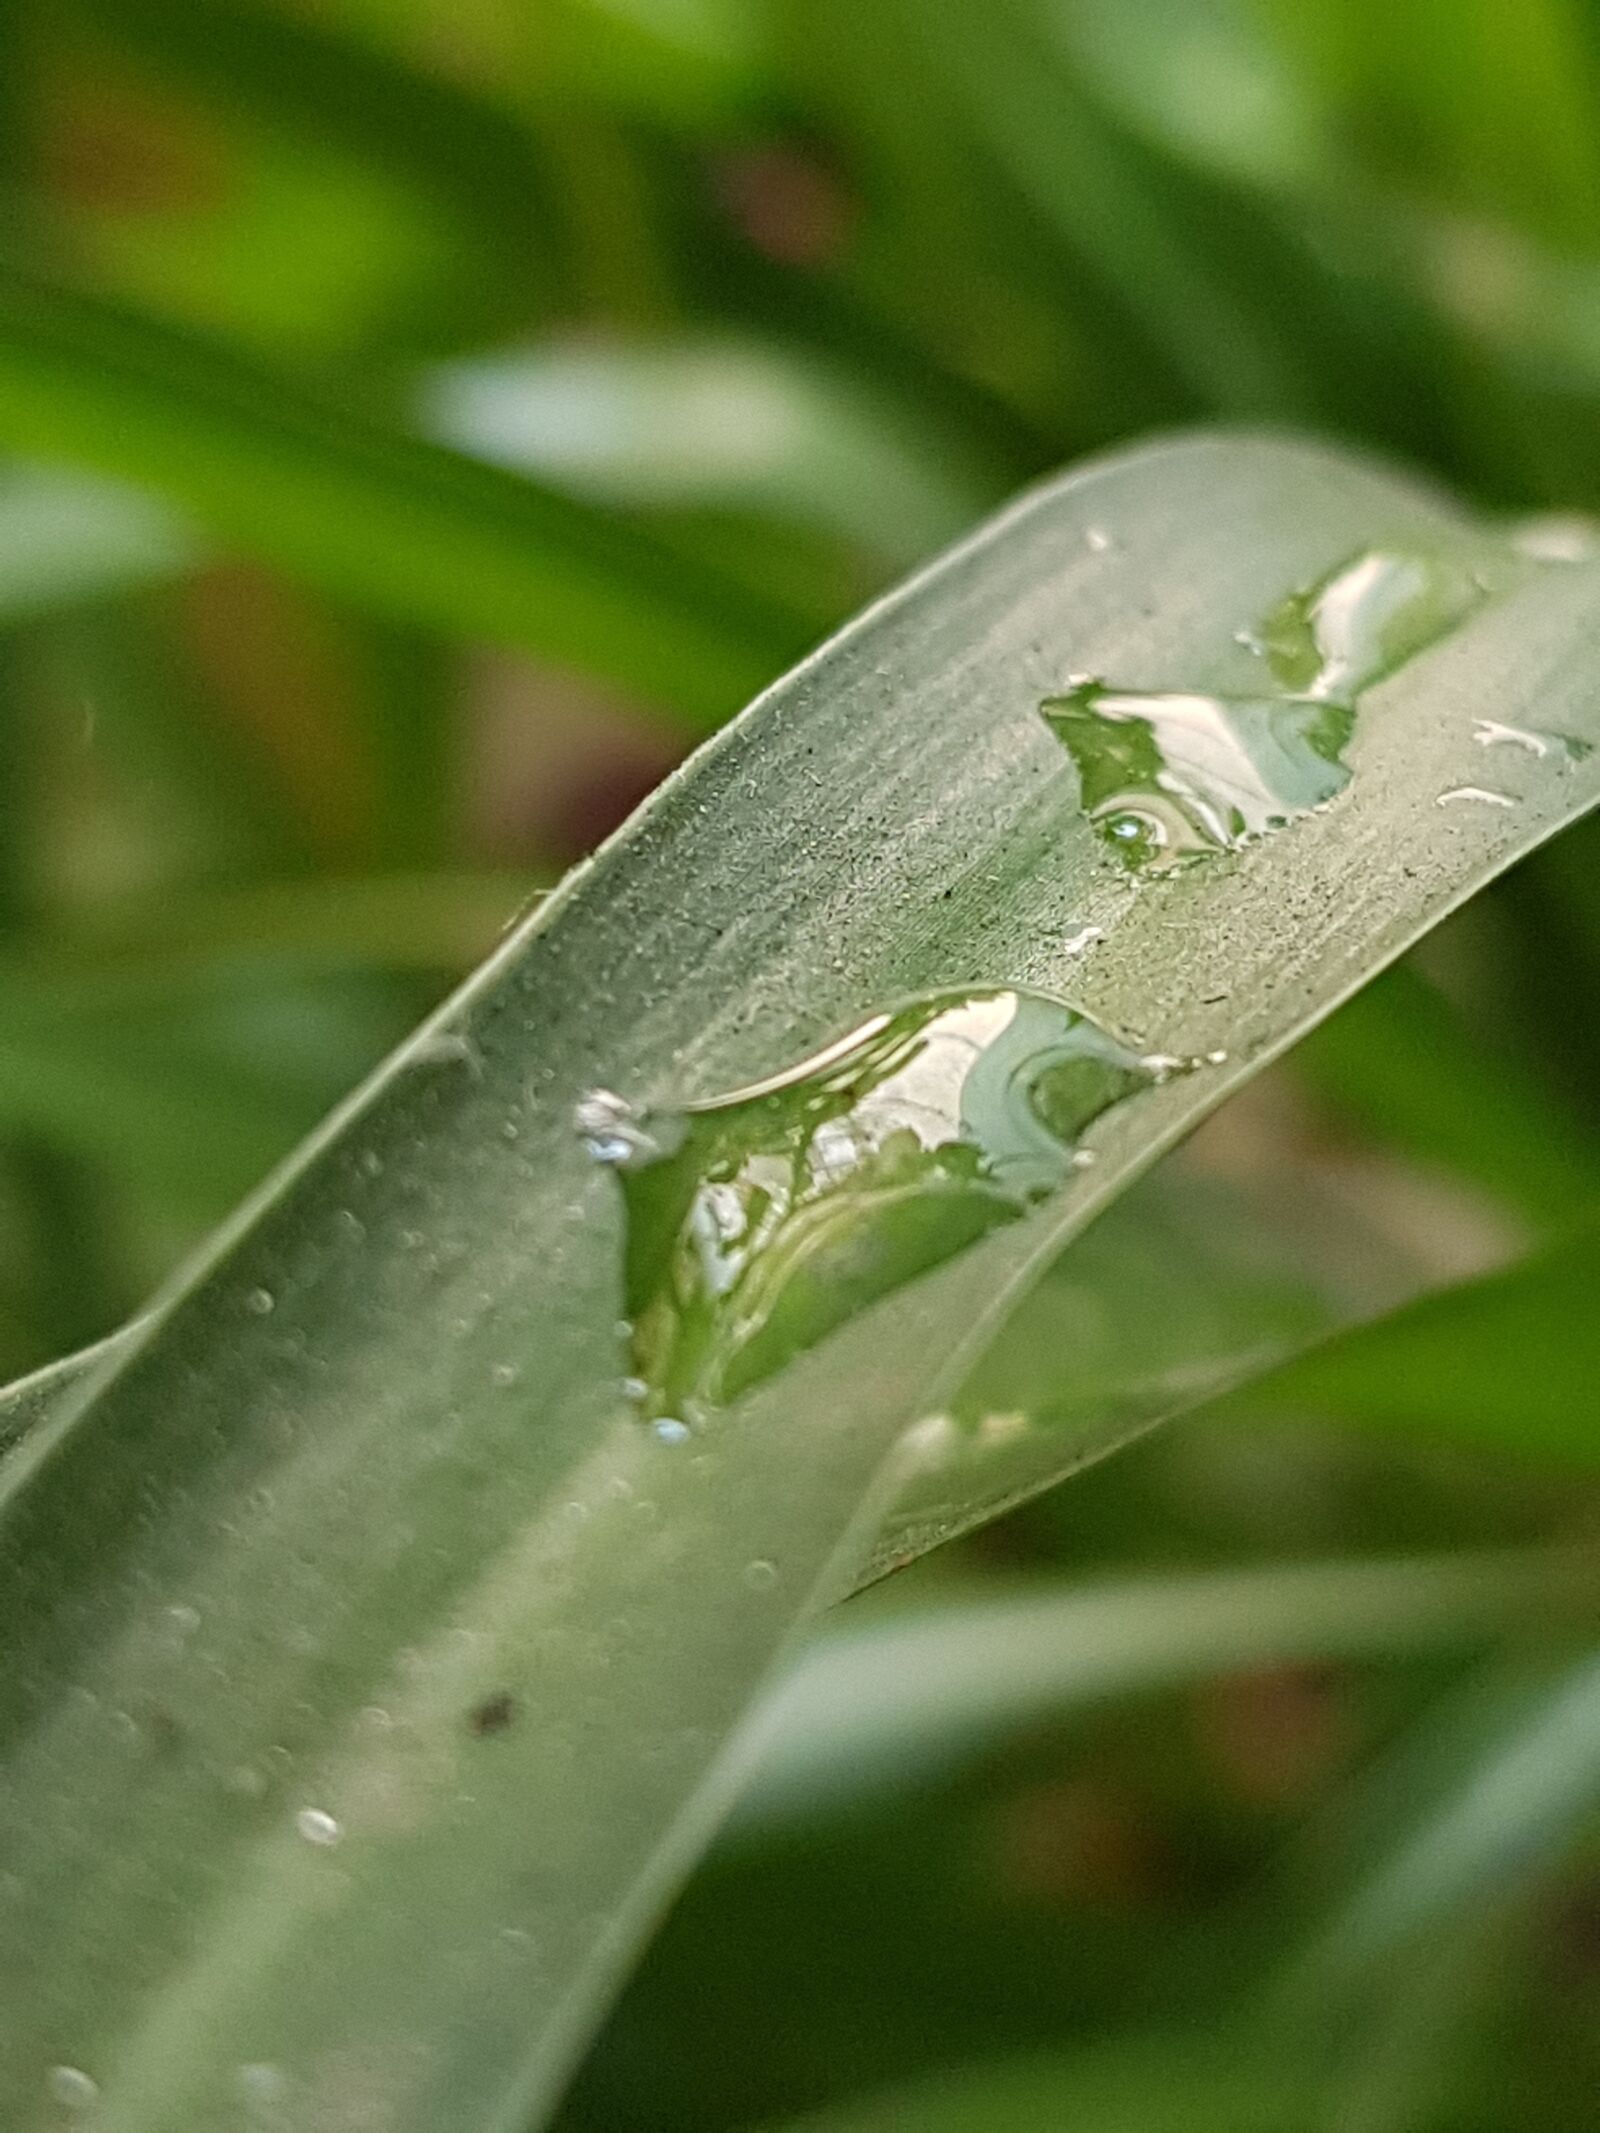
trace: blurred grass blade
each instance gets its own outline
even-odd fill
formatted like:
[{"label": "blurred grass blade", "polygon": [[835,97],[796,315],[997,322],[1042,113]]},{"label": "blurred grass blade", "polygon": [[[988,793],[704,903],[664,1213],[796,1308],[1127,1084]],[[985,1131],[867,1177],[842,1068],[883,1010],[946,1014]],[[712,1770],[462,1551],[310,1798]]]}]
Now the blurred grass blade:
[{"label": "blurred grass blade", "polygon": [[1577,1619],[1600,1595],[1600,1558],[1593,1551],[1542,1549],[1491,1556],[1460,1554],[1393,1562],[1345,1561],[1006,1594],[985,1593],[929,1604],[906,1617],[857,1620],[853,1612],[808,1647],[757,1714],[758,1759],[733,1827],[751,1831],[916,1779],[1006,1732],[1105,1698],[1142,1694],[1233,1671],[1469,1644],[1507,1623],[1556,1610]]},{"label": "blurred grass blade", "polygon": [[619,683],[705,724],[717,721],[804,643],[804,626],[575,500],[374,425],[352,409],[321,400],[209,343],[59,287],[14,264],[0,272],[0,448],[80,463],[165,493],[219,535],[315,583],[408,621],[532,650]]},{"label": "blurred grass blade", "polygon": [[422,425],[441,441],[600,504],[653,509],[736,508],[770,513],[838,533],[891,564],[903,565],[939,546],[997,498],[993,480],[964,463],[952,440],[822,367],[756,344],[726,338],[609,349],[546,349],[444,366],[422,389]]},{"label": "blurred grass blade", "polygon": [[[10,1455],[0,1525],[0,1607],[12,1639],[0,1700],[7,1783],[2,2102],[19,2129],[49,2124],[48,2069],[66,2063],[97,2084],[105,2133],[186,2133],[238,2113],[243,2069],[270,2080],[302,2123],[377,2112],[391,2133],[484,2133],[547,2112],[640,1936],[725,1805],[740,1762],[731,1741],[796,1623],[858,1575],[900,1474],[959,1441],[942,1412],[1039,1271],[1188,1128],[1456,903],[1600,797],[1600,752],[1506,764],[1502,804],[1439,800],[1483,781],[1473,716],[1528,722],[1600,744],[1590,625],[1599,571],[1514,557],[1430,492],[1310,445],[1220,438],[1137,453],[1044,488],[863,617],[659,792],[238,1218],[135,1335]],[[622,1195],[573,1128],[578,1104],[599,1147],[597,1087],[645,1110],[744,1087],[809,1053],[917,993],[977,982],[1068,996],[1103,1032],[1035,1003],[1097,1090],[1129,1092],[1087,1129],[1092,1163],[961,1250],[946,1238],[916,1278],[837,1313],[688,1428],[647,1427],[625,1389]],[[1078,773],[1037,709],[1085,674],[1125,688],[1260,699],[1264,661],[1238,637],[1375,548],[1474,587],[1475,607],[1362,697],[1337,798],[1240,850],[1140,877],[1081,812]],[[1057,1474],[1105,1436],[1098,1406],[1047,1440]],[[1133,1060],[1127,1031],[1174,1063]]]},{"label": "blurred grass blade", "polygon": [[842,2103],[788,2122],[783,2133],[1007,2133],[1211,2133],[1318,2133],[1320,2097],[1306,2070],[1260,2054],[1235,2036],[1198,2038],[1138,2033],[1055,2055],[945,2071],[931,2080]]},{"label": "blurred grass blade", "polygon": [[1373,1133],[1421,1162],[1436,1165],[1486,1190],[1509,1209],[1542,1224],[1569,1222],[1600,1201],[1600,1165],[1592,1141],[1526,1058],[1472,1029],[1446,999],[1411,967],[1402,965],[1362,992],[1319,1029],[1296,1054],[1294,1069],[1335,1105]]},{"label": "blurred grass blade", "polygon": [[1600,1463],[1600,1419],[1594,1395],[1600,1380],[1600,1316],[1594,1304],[1600,1280],[1600,1227],[1592,1222],[1502,1271],[1420,1299],[1383,1320],[1333,1339],[1238,1395],[1229,1407],[1253,1416],[1322,1416],[1344,1424],[1590,1467]]},{"label": "blurred grass blade", "polygon": [[1590,1654],[1552,1681],[1480,1685],[1468,1699],[1448,1705],[1388,1760],[1366,1804],[1369,1820],[1390,1824],[1385,1841],[1374,1842],[1353,1888],[1295,1968],[1294,1990],[1317,1995],[1348,1986],[1445,1927],[1516,1893],[1584,1828],[1600,1801],[1600,1657]]},{"label": "blurred grass blade", "polygon": [[13,466],[0,470],[0,623],[9,623],[141,584],[166,580],[192,567],[200,558],[200,543],[177,514],[141,492],[58,469]]}]

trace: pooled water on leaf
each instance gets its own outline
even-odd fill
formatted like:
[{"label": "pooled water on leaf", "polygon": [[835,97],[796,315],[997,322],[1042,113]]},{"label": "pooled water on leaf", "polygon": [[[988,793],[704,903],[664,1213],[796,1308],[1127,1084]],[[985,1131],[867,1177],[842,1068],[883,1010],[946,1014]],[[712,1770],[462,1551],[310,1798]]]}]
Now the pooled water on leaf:
[{"label": "pooled water on leaf", "polygon": [[1330,800],[1350,778],[1342,757],[1354,724],[1350,708],[1313,699],[1236,699],[1177,692],[1126,692],[1086,680],[1040,706],[1047,724],[1067,749],[1079,773],[1081,803],[1102,836],[1132,869],[1142,869],[1237,847]]},{"label": "pooled water on leaf", "polygon": [[1461,619],[1483,595],[1466,568],[1435,558],[1376,549],[1355,557],[1312,586],[1287,595],[1255,628],[1236,634],[1267,668],[1272,684],[1260,692],[1222,695],[1181,690],[1128,690],[1085,676],[1039,706],[1079,773],[1081,804],[1105,841],[1135,871],[1169,868],[1211,853],[1236,850],[1332,800],[1350,780],[1345,752],[1354,731],[1357,698]]},{"label": "pooled water on leaf", "polygon": [[[1059,1187],[1080,1159],[1079,1141],[1090,1125],[1120,1100],[1188,1068],[1190,1061],[1142,1056],[1064,1002],[1017,988],[933,993],[872,1017],[825,1049],[764,1081],[634,1128],[635,1152],[615,1165],[627,1208],[625,1274],[635,1396],[659,1436],[738,1396],[895,1288],[938,1265]],[[609,1148],[617,1118],[597,1137]]]},{"label": "pooled water on leaf", "polygon": [[1464,566],[1441,558],[1397,551],[1373,550],[1352,559],[1309,588],[1292,593],[1272,609],[1254,634],[1254,645],[1283,689],[1321,701],[1346,702],[1397,670],[1466,616],[1483,599],[1483,589]]}]

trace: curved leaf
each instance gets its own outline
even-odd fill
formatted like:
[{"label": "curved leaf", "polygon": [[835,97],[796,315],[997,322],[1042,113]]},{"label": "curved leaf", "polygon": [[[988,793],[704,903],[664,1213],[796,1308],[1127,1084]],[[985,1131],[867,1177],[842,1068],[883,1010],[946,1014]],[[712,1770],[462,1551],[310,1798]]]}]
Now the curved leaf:
[{"label": "curved leaf", "polygon": [[[236,2111],[244,2080],[284,2096],[304,2122],[367,2111],[397,2132],[499,2127],[548,2107],[637,1939],[729,1797],[741,1760],[729,1742],[795,1622],[859,1574],[887,1498],[958,1439],[939,1414],[1041,1268],[1198,1118],[1465,895],[1600,795],[1600,756],[1507,760],[1501,803],[1439,801],[1484,778],[1475,715],[1600,739],[1587,646],[1596,572],[1506,556],[1435,496],[1333,453],[1282,442],[1221,439],[1138,453],[1039,491],[850,628],[668,783],[242,1215],[140,1330],[13,1452],[0,1522],[0,1605],[13,1642],[0,1716],[6,1750],[4,2004],[13,2036],[0,2091],[19,2128],[49,2123],[49,2068],[66,2064],[97,2085],[104,2128],[172,2133]],[[1093,1166],[1063,1165],[985,1074],[986,1130],[1015,1132],[1060,1185],[998,1199],[958,1135],[945,1175],[982,1238],[942,1259],[916,1231],[923,1272],[832,1319],[695,1429],[647,1427],[624,1388],[622,1203],[602,1152],[644,1107],[717,1097],[698,1132],[742,1131],[761,1082],[850,1027],[892,1040],[907,994],[962,999],[1009,1027],[986,985],[1072,999],[1029,1011],[1057,1046],[1048,1099]],[[1264,656],[1237,635],[1317,608],[1304,594],[1372,553],[1438,562],[1474,603],[1351,705],[1344,789],[1279,833],[1141,878],[1079,809],[1078,771],[1036,710],[1087,674],[1126,690],[1263,697]],[[1079,1458],[1104,1421],[1093,1411],[1037,1436],[1031,1483]],[[924,1545],[967,1515],[946,1493],[907,1528]],[[831,1055],[865,1074],[866,1036]]]}]

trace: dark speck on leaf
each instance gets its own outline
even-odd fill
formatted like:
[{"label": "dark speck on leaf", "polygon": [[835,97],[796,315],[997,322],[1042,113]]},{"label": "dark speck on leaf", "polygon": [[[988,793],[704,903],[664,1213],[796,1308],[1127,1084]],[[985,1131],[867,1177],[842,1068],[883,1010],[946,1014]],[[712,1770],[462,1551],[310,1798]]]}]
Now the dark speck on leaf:
[{"label": "dark speck on leaf", "polygon": [[500,1691],[488,1697],[470,1712],[468,1721],[471,1732],[481,1738],[504,1732],[511,1724],[515,1716],[515,1704],[510,1692]]}]

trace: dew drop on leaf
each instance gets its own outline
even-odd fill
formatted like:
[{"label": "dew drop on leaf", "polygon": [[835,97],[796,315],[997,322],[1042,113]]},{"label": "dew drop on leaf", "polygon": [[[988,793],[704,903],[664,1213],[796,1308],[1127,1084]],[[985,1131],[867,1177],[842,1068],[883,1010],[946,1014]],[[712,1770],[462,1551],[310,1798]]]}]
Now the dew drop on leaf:
[{"label": "dew drop on leaf", "polygon": [[739,1396],[873,1303],[1020,1215],[1071,1177],[1085,1131],[1116,1103],[1194,1064],[1168,1054],[1143,1055],[1061,1000],[1021,989],[934,992],[869,1018],[836,1042],[767,1079],[650,1122],[664,1152],[618,1166],[626,1210],[625,1285],[639,1404],[659,1435]]}]

